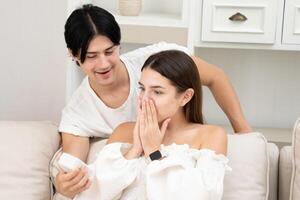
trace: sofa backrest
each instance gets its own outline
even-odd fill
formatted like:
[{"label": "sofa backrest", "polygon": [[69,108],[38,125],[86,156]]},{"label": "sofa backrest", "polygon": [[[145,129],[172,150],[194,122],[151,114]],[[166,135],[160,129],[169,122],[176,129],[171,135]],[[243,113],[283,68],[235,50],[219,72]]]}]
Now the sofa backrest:
[{"label": "sofa backrest", "polygon": [[0,132],[1,136],[0,145],[0,156],[1,160],[0,169],[0,200],[49,200],[51,197],[51,187],[49,179],[49,164],[52,157],[59,147],[60,137],[57,131],[57,126],[50,122],[32,122],[0,121]]},{"label": "sofa backrest", "polygon": [[229,135],[228,142],[228,151],[229,165],[232,169],[232,172],[227,173],[225,177],[224,184],[224,189],[223,200],[254,200],[252,199],[261,200],[267,200],[269,191],[269,172],[270,166],[268,157],[267,142],[263,135],[259,133],[248,133],[250,134],[236,135]]}]

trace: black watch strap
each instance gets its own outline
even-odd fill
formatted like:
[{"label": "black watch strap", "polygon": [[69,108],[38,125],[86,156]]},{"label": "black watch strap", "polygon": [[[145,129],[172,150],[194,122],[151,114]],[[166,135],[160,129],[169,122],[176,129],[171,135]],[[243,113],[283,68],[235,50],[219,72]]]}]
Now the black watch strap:
[{"label": "black watch strap", "polygon": [[162,155],[160,151],[158,150],[157,150],[153,152],[149,155],[151,161],[158,160],[162,158]]}]

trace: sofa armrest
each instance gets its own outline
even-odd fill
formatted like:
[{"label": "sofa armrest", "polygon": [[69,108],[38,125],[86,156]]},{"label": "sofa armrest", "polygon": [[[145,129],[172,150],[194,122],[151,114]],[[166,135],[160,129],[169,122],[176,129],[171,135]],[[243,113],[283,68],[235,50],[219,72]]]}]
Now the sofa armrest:
[{"label": "sofa armrest", "polygon": [[290,190],[290,186],[292,173],[292,147],[290,146],[285,146],[280,150],[279,165],[279,187],[278,192],[279,200],[285,200],[289,199]]},{"label": "sofa armrest", "polygon": [[270,165],[269,182],[269,195],[268,200],[276,200],[278,199],[277,195],[278,185],[278,168],[279,154],[279,150],[277,146],[273,143],[267,143],[268,153]]}]

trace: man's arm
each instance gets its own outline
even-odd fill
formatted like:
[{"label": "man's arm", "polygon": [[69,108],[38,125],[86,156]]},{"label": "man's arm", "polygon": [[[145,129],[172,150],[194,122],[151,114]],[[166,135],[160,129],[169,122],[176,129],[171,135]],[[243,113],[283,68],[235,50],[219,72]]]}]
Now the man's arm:
[{"label": "man's arm", "polygon": [[86,162],[87,157],[89,150],[89,138],[87,137],[82,137],[74,135],[67,133],[62,133],[62,144],[63,152],[68,153],[80,159],[84,162]]},{"label": "man's arm", "polygon": [[[74,198],[74,196],[89,188],[91,184],[91,182],[88,177],[87,168],[81,169],[75,169],[67,173],[61,170],[55,178],[55,182],[54,184],[57,191],[59,193],[66,197],[70,198]],[[63,152],[70,154],[80,159],[84,162],[86,162],[87,157],[89,150],[89,137],[81,137],[66,133],[62,133],[62,144]]]},{"label": "man's arm", "polygon": [[250,132],[251,128],[247,122],[244,116],[237,96],[228,78],[223,70],[213,65],[208,63],[201,59],[194,56],[192,57],[198,68],[200,75],[202,85],[208,86],[218,104],[227,116],[233,128],[236,133],[241,133]]}]

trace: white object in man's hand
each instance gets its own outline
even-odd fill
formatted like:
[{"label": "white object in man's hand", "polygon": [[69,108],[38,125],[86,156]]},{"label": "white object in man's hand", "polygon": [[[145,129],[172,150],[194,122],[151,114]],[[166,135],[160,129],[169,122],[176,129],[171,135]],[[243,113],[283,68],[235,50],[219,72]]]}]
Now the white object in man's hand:
[{"label": "white object in man's hand", "polygon": [[67,153],[62,153],[62,154],[58,161],[58,165],[66,172],[71,172],[73,170],[77,169],[86,168],[88,171],[88,176],[90,179],[92,178],[94,174],[92,169],[82,161],[78,158]]}]

